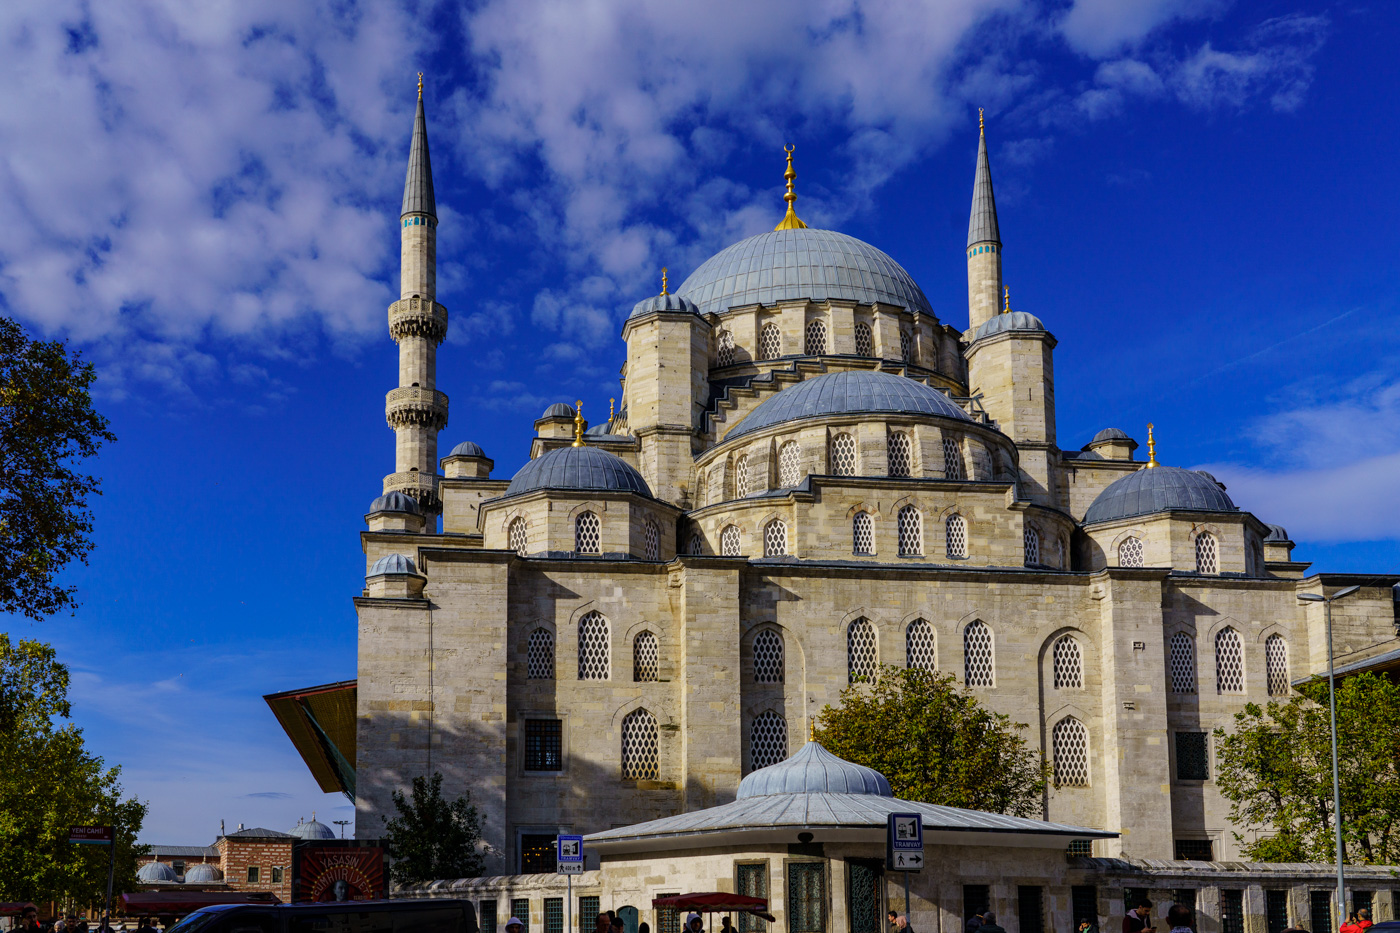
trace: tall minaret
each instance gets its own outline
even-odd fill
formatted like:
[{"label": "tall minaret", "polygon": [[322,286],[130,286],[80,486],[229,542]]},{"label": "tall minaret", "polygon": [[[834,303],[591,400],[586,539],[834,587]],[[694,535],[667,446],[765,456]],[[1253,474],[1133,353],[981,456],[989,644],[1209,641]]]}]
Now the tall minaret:
[{"label": "tall minaret", "polygon": [[979,326],[998,313],[1002,291],[1002,245],[1000,239],[982,112],[979,107],[979,145],[967,245],[969,314],[970,330],[975,331]]},{"label": "tall minaret", "polygon": [[435,301],[435,246],[437,221],[420,72],[417,105],[401,213],[401,298],[388,307],[389,332],[399,346],[399,387],[389,392],[386,399],[386,419],[396,435],[395,472],[384,479],[384,492],[398,490],[416,499],[428,517],[424,530],[434,534],[441,504],[438,492],[438,434],[447,424],[448,396],[436,390],[436,352],[447,331],[448,311]]}]

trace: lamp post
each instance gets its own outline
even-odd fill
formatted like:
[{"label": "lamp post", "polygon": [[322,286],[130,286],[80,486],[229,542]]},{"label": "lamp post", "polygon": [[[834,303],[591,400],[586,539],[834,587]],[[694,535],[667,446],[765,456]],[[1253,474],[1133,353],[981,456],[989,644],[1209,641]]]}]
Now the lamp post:
[{"label": "lamp post", "polygon": [[334,820],[333,822],[340,827],[340,838],[344,839],[345,826],[349,824],[350,820]]},{"label": "lamp post", "polygon": [[1352,586],[1337,591],[1330,597],[1318,594],[1299,594],[1297,599],[1310,602],[1322,602],[1325,606],[1326,632],[1327,639],[1331,753],[1337,880],[1336,897],[1338,924],[1345,919],[1344,858],[1339,778],[1335,686],[1335,667],[1331,615],[1331,604],[1358,591],[1360,586]]}]

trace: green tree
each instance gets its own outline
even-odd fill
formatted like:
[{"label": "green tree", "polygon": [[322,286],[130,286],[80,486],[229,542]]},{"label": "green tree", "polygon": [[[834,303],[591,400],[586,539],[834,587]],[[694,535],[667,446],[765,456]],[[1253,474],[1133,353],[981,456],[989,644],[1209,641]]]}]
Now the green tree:
[{"label": "green tree", "polygon": [[896,796],[909,800],[1023,816],[1039,816],[1051,769],[1034,750],[1028,749],[1021,733],[1027,726],[982,708],[972,694],[958,689],[953,675],[885,665],[871,683],[855,683],[842,692],[839,706],[826,706],[819,716],[814,735],[833,754],[880,771],[889,781]]},{"label": "green tree", "polygon": [[104,417],[93,410],[89,391],[95,370],[61,341],[33,341],[16,322],[0,316],[0,611],[18,613],[36,620],[75,604],[74,587],[57,584],[55,575],[73,559],[85,562],[91,548],[92,519],[87,503],[89,495],[100,494],[98,478],[74,470],[75,461],[95,456],[102,443],[115,440]]},{"label": "green tree", "polygon": [[386,835],[392,863],[391,876],[397,884],[406,884],[433,880],[478,877],[484,866],[484,858],[479,846],[483,819],[470,801],[470,793],[449,802],[441,794],[442,774],[435,772],[431,778],[414,777],[409,797],[397,790],[392,793],[392,800],[398,814],[393,820],[386,819]]},{"label": "green tree", "polygon": [[[1287,702],[1251,703],[1236,715],[1233,733],[1217,728],[1217,786],[1231,805],[1231,819],[1245,856],[1253,860],[1277,862],[1332,861],[1335,855],[1328,690],[1326,682],[1308,684]],[[1400,859],[1400,685],[1366,672],[1337,683],[1337,721],[1344,855],[1348,862],[1393,864]]]}]

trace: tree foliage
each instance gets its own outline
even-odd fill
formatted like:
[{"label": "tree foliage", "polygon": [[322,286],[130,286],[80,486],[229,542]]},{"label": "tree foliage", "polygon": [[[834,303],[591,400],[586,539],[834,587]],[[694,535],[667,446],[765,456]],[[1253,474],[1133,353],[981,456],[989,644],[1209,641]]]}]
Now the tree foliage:
[{"label": "tree foliage", "polygon": [[94,457],[103,442],[114,441],[106,419],[92,408],[89,390],[94,378],[93,368],[59,341],[32,341],[14,321],[0,317],[0,611],[18,613],[36,619],[75,605],[74,589],[54,582],[59,571],[75,558],[84,562],[91,549],[92,520],[87,497],[99,493],[99,479],[74,470],[74,461]]},{"label": "tree foliage", "polygon": [[[1275,862],[1332,861],[1335,855],[1328,689],[1325,682],[1308,685],[1286,702],[1270,702],[1264,707],[1251,703],[1235,716],[1235,730],[1216,729],[1219,790],[1231,804],[1231,819],[1245,856],[1254,860]],[[1400,859],[1400,686],[1372,673],[1362,673],[1337,683],[1337,731],[1344,851],[1348,862],[1393,864]]]},{"label": "tree foliage", "polygon": [[1021,733],[1027,726],[982,708],[972,694],[958,689],[953,675],[885,665],[871,683],[855,683],[842,692],[839,706],[826,706],[819,716],[814,736],[833,754],[880,771],[889,781],[897,798],[1023,816],[1039,816],[1050,770],[1037,752],[1028,748]]},{"label": "tree foliage", "polygon": [[478,877],[485,866],[480,846],[482,818],[470,800],[470,793],[449,802],[441,794],[442,774],[435,772],[430,779],[420,775],[413,779],[410,797],[395,789],[391,797],[398,814],[393,820],[386,819],[386,836],[392,861],[391,874],[395,883],[404,884],[442,879]]},{"label": "tree foliage", "polygon": [[137,855],[146,850],[136,842],[147,807],[133,798],[123,799],[118,767],[109,767],[86,749],[80,728],[59,722],[69,716],[69,673],[50,646],[29,639],[13,643],[8,635],[0,633],[0,747],[4,748],[4,767],[0,771],[0,901],[56,901],[81,905],[100,904],[105,895],[109,856],[106,846],[76,845],[67,842],[71,825],[113,825],[116,829],[114,893],[134,889]]}]

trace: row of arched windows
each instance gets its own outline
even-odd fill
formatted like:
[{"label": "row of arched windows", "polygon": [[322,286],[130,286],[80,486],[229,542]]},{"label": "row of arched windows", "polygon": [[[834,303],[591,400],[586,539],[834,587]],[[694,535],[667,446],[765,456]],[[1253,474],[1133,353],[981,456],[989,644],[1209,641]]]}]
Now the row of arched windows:
[{"label": "row of arched windows", "polygon": [[[1209,532],[1202,532],[1196,536],[1195,547],[1196,573],[1215,574],[1219,572],[1218,554],[1219,548],[1216,537]],[[1117,549],[1118,559],[1118,566],[1128,568],[1139,568],[1144,566],[1144,543],[1138,536],[1129,536],[1120,542]]]},{"label": "row of arched windows", "polygon": [[[576,516],[574,525],[575,541],[574,552],[581,554],[601,554],[601,522],[597,514],[591,511],[585,511]],[[661,535],[658,523],[653,519],[647,518],[643,525],[642,557],[647,560],[659,560]],[[524,517],[517,517],[509,523],[507,530],[508,548],[523,556],[528,553],[528,527]]]},{"label": "row of arched windows", "polygon": [[[824,319],[814,318],[807,323],[803,333],[803,354],[810,356],[826,355],[831,352],[827,324]],[[760,328],[758,344],[758,359],[762,361],[778,359],[784,355],[782,331],[776,323],[768,322]],[[730,366],[736,361],[736,347],[733,332],[724,328],[716,334],[717,366]],[[875,357],[873,333],[871,325],[865,322],[857,322],[854,329],[856,356]],[[900,359],[907,362],[912,361],[914,346],[913,335],[903,328],[900,332]]]},{"label": "row of arched windows", "polygon": [[[581,618],[578,627],[578,666],[577,675],[579,680],[610,680],[612,676],[610,634],[610,624],[606,617],[597,611],[588,613]],[[548,628],[538,627],[529,634],[527,641],[527,680],[555,680],[555,636]],[[659,641],[653,632],[644,630],[633,638],[633,665],[632,681],[637,682],[657,682],[660,674]]]},{"label": "row of arched windows", "polygon": [[[1234,627],[1226,626],[1215,635],[1215,687],[1218,694],[1243,694],[1246,690],[1246,669],[1243,637]],[[1194,694],[1198,692],[1198,681],[1194,639],[1189,633],[1179,632],[1170,637],[1168,665],[1172,692],[1178,694]],[[1267,692],[1271,696],[1286,696],[1290,690],[1287,641],[1277,632],[1266,638],[1264,648],[1264,669]]]},{"label": "row of arched windows", "polygon": [[[924,556],[923,514],[912,504],[900,509],[897,514],[898,552],[901,557]],[[945,550],[949,558],[966,559],[968,538],[965,518],[955,513],[945,518]],[[788,528],[783,520],[774,518],[764,525],[762,539],[764,557],[789,556]],[[868,556],[875,554],[872,516],[861,510],[852,518],[852,554]],[[720,552],[722,556],[741,556],[743,552],[743,534],[738,526],[732,524],[722,527],[720,534]],[[692,541],[692,550],[698,554],[701,543],[698,537]]]}]

